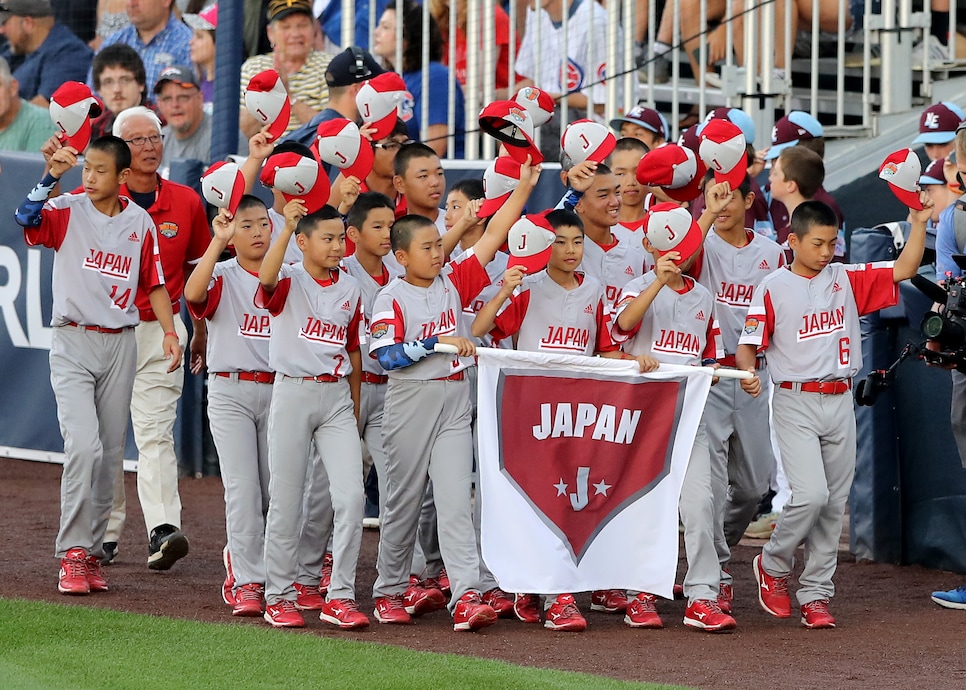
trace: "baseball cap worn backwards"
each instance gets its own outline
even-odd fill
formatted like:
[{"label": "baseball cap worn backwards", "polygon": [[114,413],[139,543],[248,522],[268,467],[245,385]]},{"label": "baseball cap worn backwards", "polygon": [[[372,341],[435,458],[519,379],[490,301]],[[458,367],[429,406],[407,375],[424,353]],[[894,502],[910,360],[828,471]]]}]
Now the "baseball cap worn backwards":
[{"label": "baseball cap worn backwards", "polygon": [[329,63],[326,69],[325,78],[327,85],[331,87],[340,87],[360,83],[385,72],[368,51],[352,46],[335,56]]}]

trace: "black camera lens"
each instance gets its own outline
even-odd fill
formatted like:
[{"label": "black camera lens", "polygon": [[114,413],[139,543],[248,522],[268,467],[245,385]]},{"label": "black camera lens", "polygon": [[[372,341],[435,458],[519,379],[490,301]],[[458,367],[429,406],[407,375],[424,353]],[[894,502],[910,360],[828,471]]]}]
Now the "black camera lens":
[{"label": "black camera lens", "polygon": [[939,339],[943,331],[945,321],[942,316],[936,313],[932,313],[926,315],[923,319],[921,325],[921,329],[926,338],[933,339]]}]

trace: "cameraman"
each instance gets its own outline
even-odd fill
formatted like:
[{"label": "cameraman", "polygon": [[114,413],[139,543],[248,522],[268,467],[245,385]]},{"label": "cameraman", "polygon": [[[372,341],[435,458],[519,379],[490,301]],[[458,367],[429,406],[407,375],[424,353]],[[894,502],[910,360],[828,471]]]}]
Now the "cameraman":
[{"label": "cameraman", "polygon": [[[963,194],[940,214],[937,228],[936,247],[937,275],[942,283],[947,278],[959,277],[964,273],[953,260],[952,255],[966,253],[966,185],[966,121],[957,128],[955,142],[955,168],[948,170],[958,183],[958,191]],[[952,397],[950,418],[952,430],[962,463],[966,468],[966,375],[951,366],[952,388]],[[952,590],[933,592],[931,598],[936,604],[948,608],[966,610],[966,583]],[[929,342],[930,349],[940,349]]]}]

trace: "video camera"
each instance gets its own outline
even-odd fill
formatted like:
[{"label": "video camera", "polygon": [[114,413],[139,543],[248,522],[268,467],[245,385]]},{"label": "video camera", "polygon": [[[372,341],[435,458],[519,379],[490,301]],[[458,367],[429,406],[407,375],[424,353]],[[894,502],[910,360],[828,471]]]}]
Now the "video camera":
[{"label": "video camera", "polygon": [[[966,277],[957,277],[947,280],[945,286],[938,285],[924,276],[916,275],[911,280],[912,284],[927,297],[939,306],[938,311],[927,311],[922,318],[920,329],[926,341],[918,344],[908,343],[898,358],[888,369],[873,371],[856,386],[856,402],[860,405],[871,406],[881,392],[889,389],[894,381],[899,366],[908,356],[915,355],[929,364],[946,368],[953,367],[966,375]],[[966,255],[956,254],[951,257],[961,269],[966,270]],[[929,344],[938,345],[939,349],[929,348]]]}]

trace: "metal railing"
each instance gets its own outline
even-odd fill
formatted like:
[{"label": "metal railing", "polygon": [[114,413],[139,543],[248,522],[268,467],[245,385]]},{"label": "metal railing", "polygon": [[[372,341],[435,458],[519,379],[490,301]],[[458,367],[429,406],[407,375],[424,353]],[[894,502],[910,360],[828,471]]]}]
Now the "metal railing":
[{"label": "metal railing", "polygon": [[[777,111],[804,110],[823,121],[832,136],[874,131],[873,114],[903,112],[915,107],[912,43],[929,33],[929,13],[912,13],[911,0],[883,0],[880,12],[873,14],[871,0],[865,1],[861,29],[849,28],[849,0],[727,0],[724,16],[709,16],[707,0],[670,0],[664,9],[668,17],[657,16],[654,3],[647,3],[647,30],[639,48],[633,32],[641,7],[635,0],[605,0],[606,7],[588,0],[576,27],[569,0],[562,0],[554,36],[546,34],[551,23],[521,0],[448,0],[448,52],[443,62],[456,64],[458,23],[466,41],[466,73],[459,85],[454,68],[449,71],[447,110],[450,133],[455,132],[456,89],[461,87],[465,106],[465,159],[492,159],[496,142],[478,132],[477,115],[485,104],[514,94],[512,85],[528,13],[534,47],[536,86],[559,95],[558,108],[562,124],[576,119],[565,92],[577,90],[587,98],[587,116],[606,123],[641,102],[665,112],[676,138],[680,119],[692,111],[702,119],[709,109],[722,105],[742,108],[752,116],[758,132],[770,132]],[[719,66],[721,87],[712,87],[704,68],[691,77],[684,75],[685,44],[697,43],[696,64],[708,65],[709,22],[724,32],[725,55]],[[511,88],[499,89],[494,79],[499,52],[496,7],[504,7],[508,16],[508,57]],[[662,20],[671,25],[670,80],[657,84],[654,55],[647,50],[657,42]],[[807,60],[793,58],[795,45],[806,45],[792,32],[793,15],[805,1],[811,5],[811,24],[797,29],[811,33]],[[429,105],[433,90],[427,69],[422,72],[422,102],[418,104],[423,140],[427,137]],[[597,73],[595,65],[570,65],[565,57],[578,51],[605,56],[606,72]],[[925,48],[918,98],[928,100],[931,93],[932,66]],[[423,64],[429,62],[429,21],[433,21],[429,0],[423,0]],[[354,21],[352,3],[343,2],[343,41],[351,43]],[[820,24],[821,7],[834,3],[834,26]],[[402,20],[397,21],[396,64],[401,66],[403,49]],[[369,0],[370,38],[378,19],[376,0]],[[683,36],[682,25],[693,26],[696,11],[698,30]],[[389,0],[400,18],[404,0]],[[948,50],[955,56],[956,38],[953,30]],[[455,149],[452,133],[446,147],[451,158]],[[563,74],[554,80],[545,77],[555,71]],[[955,18],[956,0],[952,0],[950,16]],[[769,143],[763,138],[755,143],[760,148]],[[635,60],[638,51],[645,51],[643,59]],[[784,45],[781,57],[775,52]]]}]

